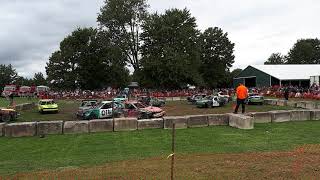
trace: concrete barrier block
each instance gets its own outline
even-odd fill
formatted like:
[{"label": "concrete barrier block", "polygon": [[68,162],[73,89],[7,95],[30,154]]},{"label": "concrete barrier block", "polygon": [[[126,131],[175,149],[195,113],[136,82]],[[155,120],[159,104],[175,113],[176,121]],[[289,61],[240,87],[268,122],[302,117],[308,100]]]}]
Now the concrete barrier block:
[{"label": "concrete barrier block", "polygon": [[243,115],[244,114],[228,114],[229,116],[229,126],[234,127],[240,129],[253,129],[254,127],[254,122],[252,117]]},{"label": "concrete barrier block", "polygon": [[172,128],[172,124],[175,123],[175,127],[178,129],[186,128],[188,127],[187,122],[188,124],[188,118],[190,117],[186,116],[167,116],[169,117],[164,117],[164,128],[167,129]]},{"label": "concrete barrier block", "polygon": [[36,122],[26,122],[22,123],[16,123],[6,124],[5,127],[5,136],[8,137],[18,137],[35,136],[36,134]]},{"label": "concrete barrier block", "polygon": [[270,104],[268,105],[271,105],[276,106],[278,101],[278,99],[270,99]]},{"label": "concrete barrier block", "polygon": [[264,104],[269,105],[271,105],[272,101],[272,99],[264,99]]},{"label": "concrete barrier block", "polygon": [[167,97],[166,96],[165,101],[173,101],[173,98],[171,97]]},{"label": "concrete barrier block", "polygon": [[85,133],[89,133],[89,122],[87,121],[67,121],[64,123],[64,127],[63,132],[65,134],[74,134]]},{"label": "concrete barrier block", "polygon": [[19,105],[16,105],[15,108],[16,111],[22,111],[23,107],[20,103]]},{"label": "concrete barrier block", "polygon": [[317,104],[318,103],[314,102],[309,101],[311,102],[306,102],[306,109],[317,109]]},{"label": "concrete barrier block", "polygon": [[6,124],[4,123],[0,123],[0,137],[3,136],[4,136],[4,128]]},{"label": "concrete barrier block", "polygon": [[297,108],[297,102],[293,101],[288,101],[287,104],[287,106],[295,108]]},{"label": "concrete barrier block", "polygon": [[277,100],[276,105],[279,106],[287,106],[287,100]]},{"label": "concrete barrier block", "polygon": [[290,121],[291,117],[291,115],[290,111],[270,111],[269,113],[271,114],[271,118],[272,122],[286,122]]},{"label": "concrete barrier block", "polygon": [[311,113],[311,120],[320,120],[320,110],[312,110]]},{"label": "concrete barrier block", "polygon": [[207,115],[191,115],[190,117],[189,115],[188,121],[187,123],[189,128],[194,127],[205,127],[209,125],[208,122],[208,120]]},{"label": "concrete barrier block", "polygon": [[293,121],[304,121],[311,120],[311,111],[307,110],[291,110],[290,113],[291,111],[291,116],[290,120]]},{"label": "concrete barrier block", "polygon": [[89,132],[108,132],[113,131],[113,120],[111,119],[98,119],[94,120],[90,120],[89,123]]},{"label": "concrete barrier block", "polygon": [[40,135],[57,134],[62,134],[63,132],[63,121],[40,121],[42,122],[37,122],[37,134]]},{"label": "concrete barrier block", "polygon": [[160,118],[158,119],[145,119],[136,121],[138,122],[138,130],[147,129],[163,129],[164,125],[164,120]]},{"label": "concrete barrier block", "polygon": [[114,131],[128,131],[137,130],[137,119],[135,118],[117,118],[116,120],[115,118],[114,125]]},{"label": "concrete barrier block", "polygon": [[172,101],[180,101],[182,99],[179,97],[172,97]]},{"label": "concrete barrier block", "polygon": [[297,102],[297,106],[295,107],[299,108],[306,109],[306,102],[300,101],[302,102]]},{"label": "concrete barrier block", "polygon": [[226,114],[214,114],[210,115],[207,115],[208,121],[209,126],[226,125],[229,125],[229,116]]},{"label": "concrete barrier block", "polygon": [[253,117],[254,123],[271,123],[272,119],[271,121],[271,114],[268,112],[254,112],[256,113],[252,113],[248,114],[252,117]]}]

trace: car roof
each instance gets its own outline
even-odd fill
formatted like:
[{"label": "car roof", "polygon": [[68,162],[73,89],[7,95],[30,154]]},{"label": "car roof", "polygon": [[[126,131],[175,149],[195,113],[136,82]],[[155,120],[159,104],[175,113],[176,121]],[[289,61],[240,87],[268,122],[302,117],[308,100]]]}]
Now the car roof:
[{"label": "car roof", "polygon": [[105,104],[108,103],[112,103],[112,101],[104,101],[100,102]]}]

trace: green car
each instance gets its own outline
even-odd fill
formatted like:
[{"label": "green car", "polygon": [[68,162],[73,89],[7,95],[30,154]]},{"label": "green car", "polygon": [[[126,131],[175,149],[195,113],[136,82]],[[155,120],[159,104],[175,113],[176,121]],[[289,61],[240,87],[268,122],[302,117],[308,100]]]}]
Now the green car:
[{"label": "green car", "polygon": [[196,106],[200,108],[207,108],[211,106],[212,100],[211,101],[210,96],[208,96],[201,99],[198,99],[195,103]]},{"label": "green car", "polygon": [[58,104],[55,103],[53,99],[43,99],[39,101],[38,106],[38,110],[40,113],[51,112],[57,113],[58,111]]},{"label": "green car", "polygon": [[[93,108],[87,110],[83,112],[82,117],[82,119],[90,120],[91,119],[99,119],[112,118],[112,116],[117,117],[121,114],[121,109],[119,104],[115,102],[113,108],[112,101],[103,101]],[[115,110],[113,113],[113,109]]]}]

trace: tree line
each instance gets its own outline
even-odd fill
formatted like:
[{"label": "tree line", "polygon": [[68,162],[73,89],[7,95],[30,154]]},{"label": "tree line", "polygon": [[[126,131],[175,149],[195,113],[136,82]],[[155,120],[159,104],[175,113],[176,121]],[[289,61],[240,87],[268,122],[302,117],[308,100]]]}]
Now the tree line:
[{"label": "tree line", "polygon": [[39,72],[34,74],[33,78],[26,78],[18,75],[15,68],[10,64],[9,65],[1,64],[0,65],[0,89],[3,90],[4,86],[7,85],[14,84],[20,86],[24,86],[43,85],[47,85],[47,81],[43,74],[44,73]]},{"label": "tree line", "polygon": [[290,50],[287,55],[283,55],[280,53],[272,53],[270,57],[268,59],[264,64],[320,64],[320,40],[316,38],[314,39],[301,39],[297,40],[297,41]]},{"label": "tree line", "polygon": [[[196,18],[192,16],[188,9],[169,9],[162,13],[149,13],[149,6],[146,0],[106,0],[97,17],[98,27],[78,28],[61,41],[59,50],[53,52],[46,66],[47,80],[51,86],[57,89],[66,89],[70,90],[79,89],[101,89],[107,87],[124,87],[131,81],[137,81],[141,86],[149,88],[159,88],[174,89],[183,88],[189,85],[193,85],[210,88],[231,86],[234,73],[230,72],[234,59],[234,44],[228,39],[228,34],[218,27],[210,27],[201,32],[197,27]],[[132,69],[133,73],[129,72],[128,68]]]}]

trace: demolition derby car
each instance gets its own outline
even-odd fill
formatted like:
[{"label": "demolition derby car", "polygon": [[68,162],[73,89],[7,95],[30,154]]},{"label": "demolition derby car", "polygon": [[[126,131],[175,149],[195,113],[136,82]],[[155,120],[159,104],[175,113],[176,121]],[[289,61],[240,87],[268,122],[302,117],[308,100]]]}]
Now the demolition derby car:
[{"label": "demolition derby car", "polygon": [[58,113],[58,103],[57,105],[53,99],[43,99],[39,101],[38,106],[38,110],[40,113],[51,112]]},{"label": "demolition derby car", "polygon": [[246,102],[249,106],[249,104],[258,104],[262,105],[264,101],[264,97],[254,93],[249,93],[247,100],[246,98]]},{"label": "demolition derby car", "polygon": [[123,113],[124,117],[135,117],[139,119],[159,118],[163,117],[165,115],[165,111],[164,111],[160,108],[159,107],[147,106],[140,102],[136,101],[128,101],[124,103],[125,108],[123,109]]},{"label": "demolition derby car", "polygon": [[6,108],[0,108],[0,122],[7,122],[16,120],[16,119],[18,115],[18,114],[14,109]]},{"label": "demolition derby car", "polygon": [[195,94],[197,95],[193,95],[189,97],[187,97],[187,101],[191,103],[191,104],[195,104],[198,100],[200,100],[207,96],[206,94]]},{"label": "demolition derby car", "polygon": [[101,102],[95,106],[90,107],[92,108],[86,109],[79,109],[77,113],[77,117],[79,118],[88,120],[93,119],[102,119],[106,118],[119,117],[121,114],[121,107],[117,102],[107,101],[103,101]]},{"label": "demolition derby car", "polygon": [[196,103],[195,103],[198,108],[202,108],[215,107],[220,107],[224,105],[228,102],[226,98],[224,98],[217,96],[207,96],[203,98],[196,101]]},{"label": "demolition derby car", "polygon": [[144,104],[151,105],[149,106],[161,107],[165,105],[165,101],[164,99],[154,98],[156,97],[144,96],[139,96],[138,99],[138,101],[143,103]]},{"label": "demolition derby car", "polygon": [[98,101],[96,100],[82,100],[80,105],[76,114],[79,117],[81,117],[85,111],[86,111],[95,107],[96,106]]}]

